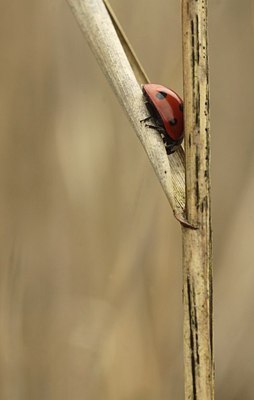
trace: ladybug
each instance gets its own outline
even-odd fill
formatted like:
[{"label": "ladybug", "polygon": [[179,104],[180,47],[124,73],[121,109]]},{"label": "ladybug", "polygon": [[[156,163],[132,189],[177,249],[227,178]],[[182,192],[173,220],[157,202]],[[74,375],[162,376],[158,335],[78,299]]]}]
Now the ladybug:
[{"label": "ladybug", "polygon": [[182,142],[184,134],[183,104],[182,99],[172,90],[164,86],[157,84],[146,84],[142,86],[143,93],[146,100],[146,105],[151,115],[143,121],[153,118],[157,126],[147,125],[149,127],[157,130],[160,134],[164,142],[167,154],[172,154],[179,147]]}]

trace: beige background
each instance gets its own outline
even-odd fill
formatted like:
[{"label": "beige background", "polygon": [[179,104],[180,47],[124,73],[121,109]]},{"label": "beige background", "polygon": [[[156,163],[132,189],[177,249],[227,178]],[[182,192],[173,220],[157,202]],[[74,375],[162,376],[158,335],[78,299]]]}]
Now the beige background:
[{"label": "beige background", "polygon": [[[152,169],[127,119],[101,73],[64,0],[13,0],[9,2],[0,0],[0,181],[1,185],[0,212],[0,400],[163,400],[183,398],[181,272],[181,234]],[[214,233],[216,381],[217,398],[221,400],[253,400],[254,348],[254,283],[253,208],[254,194],[253,135],[254,2],[249,0],[210,0],[210,62],[211,68],[213,213]],[[112,0],[112,5],[151,80],[172,87],[182,95],[180,1]]]}]

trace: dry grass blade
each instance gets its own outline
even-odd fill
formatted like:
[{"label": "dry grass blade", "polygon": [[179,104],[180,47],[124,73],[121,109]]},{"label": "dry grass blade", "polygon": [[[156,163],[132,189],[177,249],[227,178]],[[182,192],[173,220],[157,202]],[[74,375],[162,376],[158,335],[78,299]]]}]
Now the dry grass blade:
[{"label": "dry grass blade", "polygon": [[[163,143],[159,135],[153,134],[152,136],[150,129],[144,125],[146,124],[139,122],[147,116],[147,110],[144,104],[142,92],[139,82],[143,79],[147,82],[147,77],[140,66],[111,9],[107,1],[107,7],[110,11],[111,19],[104,4],[103,0],[67,0],[76,18],[81,29],[85,36],[103,71],[124,108],[142,144],[145,149],[177,219],[184,224],[188,225],[185,216],[185,189],[184,152],[182,148],[168,157],[165,150]],[[114,27],[115,26],[121,39],[121,42]],[[113,26],[112,19],[115,21]]]}]

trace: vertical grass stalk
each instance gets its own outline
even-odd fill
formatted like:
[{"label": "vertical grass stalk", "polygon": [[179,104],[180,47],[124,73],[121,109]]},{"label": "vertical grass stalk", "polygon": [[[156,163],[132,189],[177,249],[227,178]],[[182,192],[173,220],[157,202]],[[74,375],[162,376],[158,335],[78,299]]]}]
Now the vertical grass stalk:
[{"label": "vertical grass stalk", "polygon": [[185,400],[214,400],[214,367],[213,344],[213,292],[212,269],[212,249],[210,201],[210,124],[209,101],[209,78],[207,28],[207,12],[208,0],[182,0],[183,67],[184,87],[185,119],[185,146],[186,168],[186,211],[188,221],[199,228],[194,230],[183,227],[183,290],[184,312],[184,356],[185,378]]}]

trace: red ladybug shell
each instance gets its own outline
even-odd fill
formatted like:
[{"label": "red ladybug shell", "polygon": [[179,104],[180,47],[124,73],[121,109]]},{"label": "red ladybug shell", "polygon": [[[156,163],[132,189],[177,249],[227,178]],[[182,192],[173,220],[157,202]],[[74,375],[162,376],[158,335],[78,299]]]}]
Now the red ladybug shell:
[{"label": "red ladybug shell", "polygon": [[183,101],[175,92],[168,88],[164,86],[157,84],[144,84],[143,87],[143,91],[146,98],[148,102],[154,106],[163,124],[165,131],[169,136],[171,140],[176,142],[180,144],[183,138],[184,132],[183,107]]}]

